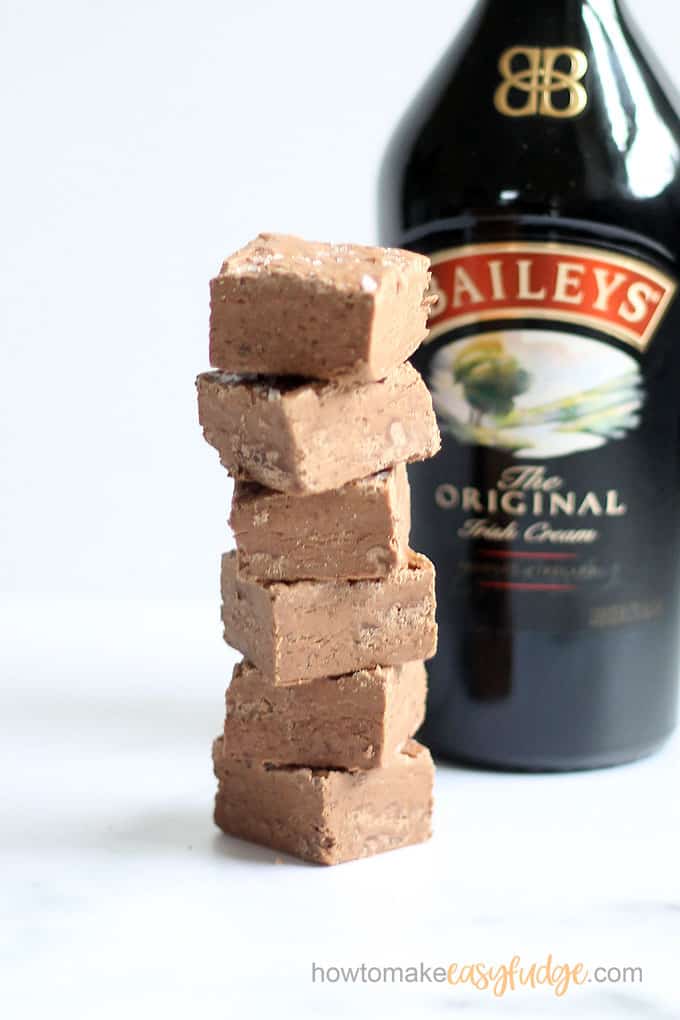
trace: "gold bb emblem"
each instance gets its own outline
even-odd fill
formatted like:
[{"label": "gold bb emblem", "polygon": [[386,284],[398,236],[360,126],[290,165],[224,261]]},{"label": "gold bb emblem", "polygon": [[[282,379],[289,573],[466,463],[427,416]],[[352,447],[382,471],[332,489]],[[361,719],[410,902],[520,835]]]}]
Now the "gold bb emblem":
[{"label": "gold bb emblem", "polygon": [[557,118],[571,118],[581,113],[587,105],[588,95],[581,82],[588,68],[588,59],[583,51],[570,47],[546,48],[514,46],[506,50],[500,58],[499,67],[503,80],[496,90],[493,104],[501,114],[512,117],[543,116]]}]

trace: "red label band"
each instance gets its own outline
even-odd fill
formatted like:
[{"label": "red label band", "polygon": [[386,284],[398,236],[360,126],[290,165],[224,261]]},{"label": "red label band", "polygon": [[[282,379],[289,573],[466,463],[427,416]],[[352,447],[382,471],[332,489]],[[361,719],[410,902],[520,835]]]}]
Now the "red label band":
[{"label": "red label band", "polygon": [[430,339],[452,329],[480,321],[521,318],[548,319],[587,326],[609,334],[641,351],[645,351],[676,291],[676,283],[672,278],[640,260],[585,247],[558,244],[514,242],[465,246],[440,253],[432,259],[432,291],[437,299],[430,316]]}]

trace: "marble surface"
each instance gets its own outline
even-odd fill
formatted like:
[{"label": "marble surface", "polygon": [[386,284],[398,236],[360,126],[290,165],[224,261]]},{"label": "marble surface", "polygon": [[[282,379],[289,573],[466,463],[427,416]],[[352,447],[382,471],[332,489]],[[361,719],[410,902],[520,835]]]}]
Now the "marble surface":
[{"label": "marble surface", "polygon": [[[17,1018],[213,1017],[232,1018],[376,1016],[380,1018],[481,1017],[676,1018],[680,1016],[679,744],[676,740],[654,758],[622,769],[563,776],[497,775],[441,766],[437,771],[436,835],[429,844],[329,870],[313,867],[219,835],[211,824],[210,738],[220,729],[225,685],[234,657],[221,646],[216,607],[199,605],[25,601],[1,604],[2,742],[1,907],[3,1014]],[[642,967],[642,983],[586,983],[558,999],[548,987],[508,992],[503,996],[447,984],[327,983],[312,980],[312,967],[445,966],[467,962],[543,962],[549,953],[558,961],[596,966]]]}]

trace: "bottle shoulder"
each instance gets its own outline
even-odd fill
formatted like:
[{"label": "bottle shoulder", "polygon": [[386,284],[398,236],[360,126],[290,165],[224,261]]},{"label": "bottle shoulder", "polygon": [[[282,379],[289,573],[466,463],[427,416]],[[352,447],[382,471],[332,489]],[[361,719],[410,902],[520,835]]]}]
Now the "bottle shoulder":
[{"label": "bottle shoulder", "polygon": [[574,118],[541,116],[503,116],[492,100],[500,82],[497,55],[502,44],[492,39],[482,47],[483,34],[452,51],[418,96],[394,134],[387,151],[380,175],[381,230],[383,238],[418,229],[425,223],[475,216],[526,217],[547,216],[570,221],[594,221],[613,227],[624,225],[643,236],[652,235],[672,250],[680,247],[676,238],[680,224],[680,122],[671,99],[630,35],[621,31],[608,47],[596,46],[590,33],[578,40],[588,54],[587,103]]}]

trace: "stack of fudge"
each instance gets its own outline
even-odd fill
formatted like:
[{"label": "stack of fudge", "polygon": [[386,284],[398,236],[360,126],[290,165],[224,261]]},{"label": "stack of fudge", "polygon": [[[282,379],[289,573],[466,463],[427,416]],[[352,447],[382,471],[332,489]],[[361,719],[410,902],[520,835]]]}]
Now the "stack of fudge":
[{"label": "stack of fudge", "polygon": [[433,456],[440,444],[429,392],[407,360],[427,334],[429,263],[425,257],[399,250],[305,242],[288,236],[264,234],[228,259],[211,285],[210,363],[216,370],[198,376],[199,419],[205,436],[236,483],[230,521],[238,547],[221,560],[222,616],[225,640],[244,655],[228,687],[225,732],[214,742],[213,757],[218,784],[214,821],[227,833],[324,864],[332,864],[423,841],[431,832],[433,765],[428,751],[412,739],[423,718],[426,689],[425,662],[436,648],[434,570],[428,559],[409,550],[410,508],[405,463]]}]

